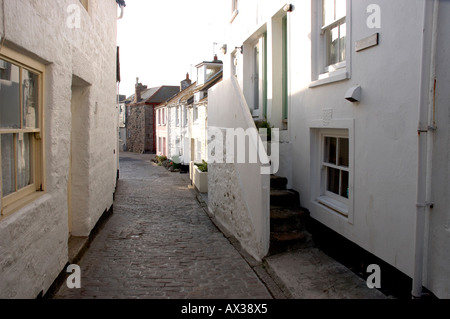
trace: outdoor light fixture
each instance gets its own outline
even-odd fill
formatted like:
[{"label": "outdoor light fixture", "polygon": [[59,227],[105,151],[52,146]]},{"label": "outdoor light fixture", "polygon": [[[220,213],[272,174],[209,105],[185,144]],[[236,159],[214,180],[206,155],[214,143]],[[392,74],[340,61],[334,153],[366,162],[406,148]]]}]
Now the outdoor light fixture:
[{"label": "outdoor light fixture", "polygon": [[222,45],[221,50],[222,54],[226,55],[227,51],[227,44],[223,44],[223,47]]},{"label": "outdoor light fixture", "polygon": [[283,8],[284,11],[287,12],[292,12],[295,8],[293,4],[286,4]]},{"label": "outdoor light fixture", "polygon": [[242,44],[240,47],[235,47],[235,49],[239,49],[241,54],[243,54],[244,49]]}]

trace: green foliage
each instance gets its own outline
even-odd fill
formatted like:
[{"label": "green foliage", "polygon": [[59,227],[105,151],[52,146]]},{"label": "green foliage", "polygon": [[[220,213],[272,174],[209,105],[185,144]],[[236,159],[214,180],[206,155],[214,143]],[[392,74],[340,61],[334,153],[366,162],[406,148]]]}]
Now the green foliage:
[{"label": "green foliage", "polygon": [[208,165],[206,161],[204,161],[203,159],[201,164],[199,163],[194,164],[198,167],[201,172],[207,172],[208,170]]},{"label": "green foliage", "polygon": [[267,129],[267,141],[270,141],[271,139],[271,129],[274,127],[265,119],[263,120],[259,120],[255,121],[256,129],[257,127],[258,131],[262,128],[263,129]]}]

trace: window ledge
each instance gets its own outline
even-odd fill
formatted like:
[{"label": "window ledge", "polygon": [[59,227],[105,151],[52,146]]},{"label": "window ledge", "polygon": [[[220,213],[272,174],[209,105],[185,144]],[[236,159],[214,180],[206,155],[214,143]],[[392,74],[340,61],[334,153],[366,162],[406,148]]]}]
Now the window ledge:
[{"label": "window ledge", "polygon": [[317,198],[317,202],[322,205],[346,217],[348,217],[348,206],[343,203],[336,200],[328,196],[324,195]]},{"label": "window ledge", "polygon": [[38,191],[36,192],[31,193],[33,194],[28,195],[23,198],[12,203],[2,208],[2,211],[0,216],[0,220],[8,216],[31,203],[35,201],[46,193],[43,191]]},{"label": "window ledge", "polygon": [[336,71],[320,75],[324,77],[322,78],[317,80],[310,83],[308,87],[312,88],[332,83],[349,79],[349,73],[344,70],[345,71]]}]

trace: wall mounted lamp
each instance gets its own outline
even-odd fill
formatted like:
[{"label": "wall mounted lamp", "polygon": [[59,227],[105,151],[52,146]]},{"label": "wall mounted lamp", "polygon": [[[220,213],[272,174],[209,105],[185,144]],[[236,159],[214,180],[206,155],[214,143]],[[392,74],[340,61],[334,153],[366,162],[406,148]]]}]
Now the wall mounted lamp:
[{"label": "wall mounted lamp", "polygon": [[226,55],[227,51],[227,44],[223,44],[221,48],[220,49],[223,55]]},{"label": "wall mounted lamp", "polygon": [[239,46],[241,47],[235,47],[235,49],[239,49],[241,54],[243,54],[244,50],[243,45]]}]

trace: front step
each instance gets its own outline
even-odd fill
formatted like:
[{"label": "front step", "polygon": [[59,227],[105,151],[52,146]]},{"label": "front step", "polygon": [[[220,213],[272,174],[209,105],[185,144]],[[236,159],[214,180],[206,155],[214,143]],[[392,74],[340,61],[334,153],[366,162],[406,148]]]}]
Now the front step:
[{"label": "front step", "polygon": [[305,209],[301,208],[300,204],[299,193],[293,190],[286,190],[287,178],[271,175],[270,182],[271,180],[270,202],[271,206],[270,215],[270,228],[271,230],[269,255],[273,255],[279,253],[308,246],[311,242],[311,235],[305,229],[306,220],[310,213]]},{"label": "front step", "polygon": [[270,202],[271,206],[274,206],[290,208],[296,208],[300,206],[299,195],[298,193],[292,190],[286,190],[271,189],[270,194]]},{"label": "front step", "polygon": [[286,189],[287,183],[288,182],[287,178],[274,175],[271,175],[270,178],[270,183],[271,189],[284,190]]}]

